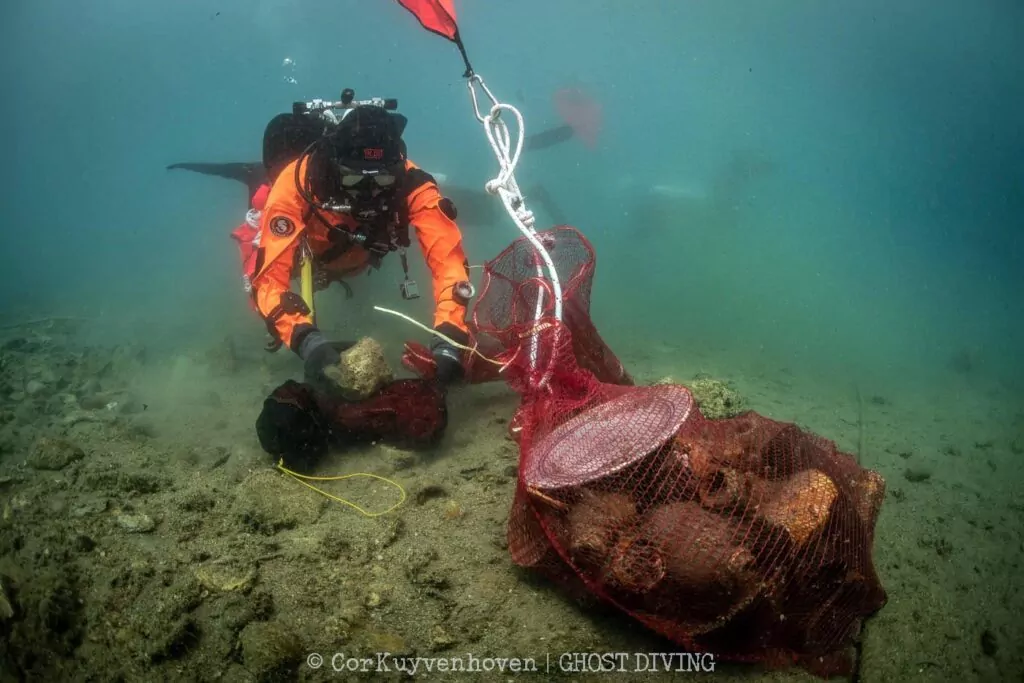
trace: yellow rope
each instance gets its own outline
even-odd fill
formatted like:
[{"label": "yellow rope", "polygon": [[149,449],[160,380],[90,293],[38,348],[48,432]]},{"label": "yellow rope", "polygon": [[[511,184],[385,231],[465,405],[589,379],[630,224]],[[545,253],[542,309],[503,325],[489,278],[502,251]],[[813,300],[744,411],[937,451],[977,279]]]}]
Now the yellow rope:
[{"label": "yellow rope", "polygon": [[[367,517],[377,517],[390,513],[401,505],[406,499],[406,492],[400,484],[384,477],[369,473],[355,473],[344,475],[322,477],[303,475],[285,468],[283,459],[279,459],[277,466],[279,470],[295,479],[303,485],[335,501],[348,506]],[[331,481],[349,479],[356,477],[367,477],[383,481],[397,488],[400,493],[400,499],[388,509],[381,512],[368,512],[357,504],[326,492],[319,488],[310,484],[304,480],[315,481]]]}]

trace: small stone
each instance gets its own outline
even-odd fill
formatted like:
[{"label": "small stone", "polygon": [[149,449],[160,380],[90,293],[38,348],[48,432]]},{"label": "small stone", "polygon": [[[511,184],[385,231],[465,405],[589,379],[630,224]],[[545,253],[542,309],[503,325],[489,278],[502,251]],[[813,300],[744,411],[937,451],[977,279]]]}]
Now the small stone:
[{"label": "small stone", "polygon": [[904,478],[913,483],[918,483],[926,481],[932,476],[930,471],[918,468],[907,468],[904,473]]},{"label": "small stone", "polygon": [[984,654],[989,657],[994,657],[998,651],[998,643],[994,634],[990,629],[985,629],[982,633],[980,639],[980,643]]},{"label": "small stone", "polygon": [[75,549],[81,552],[89,552],[95,548],[95,541],[88,536],[80,534],[75,538],[74,545]]},{"label": "small stone", "polygon": [[417,505],[423,505],[433,498],[441,498],[447,496],[447,492],[442,486],[435,484],[426,484],[415,493],[414,500]]},{"label": "small stone", "polygon": [[81,397],[79,404],[83,410],[102,410],[111,400],[109,396],[97,393],[98,394],[88,394]]},{"label": "small stone", "polygon": [[228,563],[224,564],[212,564],[208,566],[197,568],[196,573],[196,578],[204,588],[211,592],[228,592],[237,591],[243,593],[248,593],[254,585],[256,578],[256,570],[251,567],[246,568],[235,563]]},{"label": "small stone", "polygon": [[271,622],[250,622],[239,635],[239,643],[245,667],[254,678],[261,681],[278,680],[291,680],[297,678],[299,665],[302,659],[302,643],[297,637],[293,628]]},{"label": "small stone", "polygon": [[115,416],[107,411],[101,412],[87,412],[83,410],[78,411],[74,411],[65,416],[62,421],[63,425],[69,427],[83,422],[94,423],[113,423]]},{"label": "small stone", "polygon": [[461,505],[455,499],[448,499],[444,506],[444,517],[449,520],[460,518],[464,516],[465,512]]},{"label": "small stone", "polygon": [[155,522],[147,515],[141,514],[122,514],[118,515],[117,520],[118,525],[124,530],[130,533],[149,533],[155,529]]},{"label": "small stone", "polygon": [[441,625],[437,625],[432,629],[431,645],[431,649],[435,651],[443,650],[451,647],[456,641]]},{"label": "small stone", "polygon": [[34,396],[42,392],[46,388],[44,384],[37,380],[30,380],[26,385],[25,389],[25,393],[29,396]]},{"label": "small stone", "polygon": [[14,615],[14,609],[6,596],[6,592],[2,580],[0,580],[0,621],[6,620],[12,618]]},{"label": "small stone", "polygon": [[104,512],[108,506],[107,501],[103,500],[93,501],[77,506],[71,510],[71,516],[75,518],[80,518],[88,516],[92,514],[96,514]]},{"label": "small stone", "polygon": [[74,462],[83,458],[85,454],[81,448],[63,439],[43,437],[36,442],[32,452],[27,459],[28,466],[40,470],[61,470]]},{"label": "small stone", "polygon": [[378,448],[383,458],[387,461],[391,463],[393,470],[398,471],[407,469],[415,465],[416,461],[416,457],[413,453],[386,445],[379,445]]}]

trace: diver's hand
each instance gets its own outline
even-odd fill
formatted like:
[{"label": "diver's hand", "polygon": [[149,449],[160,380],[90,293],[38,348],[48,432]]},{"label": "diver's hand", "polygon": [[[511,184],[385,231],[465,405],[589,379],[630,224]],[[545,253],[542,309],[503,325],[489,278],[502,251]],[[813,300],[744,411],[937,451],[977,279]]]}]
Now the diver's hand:
[{"label": "diver's hand", "polygon": [[336,345],[328,342],[318,330],[312,330],[302,341],[296,352],[304,362],[304,378],[307,383],[322,391],[330,389],[334,384],[324,375],[324,369],[332,365],[336,365],[340,360],[340,353]]},{"label": "diver's hand", "polygon": [[443,387],[461,381],[465,373],[461,359],[461,351],[451,344],[443,340],[438,340],[432,346],[432,355],[436,365],[436,379]]}]

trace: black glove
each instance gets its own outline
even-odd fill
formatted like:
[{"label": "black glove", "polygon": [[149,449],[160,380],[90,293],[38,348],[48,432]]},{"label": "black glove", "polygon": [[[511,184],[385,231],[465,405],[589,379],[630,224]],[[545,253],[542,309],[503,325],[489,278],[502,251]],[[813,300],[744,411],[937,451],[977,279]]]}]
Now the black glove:
[{"label": "black glove", "polygon": [[304,360],[304,381],[321,391],[329,391],[334,384],[322,373],[325,368],[337,364],[340,360],[340,352],[352,344],[328,342],[318,330],[313,330],[304,337],[296,350],[297,354]]},{"label": "black glove", "polygon": [[437,367],[436,379],[443,387],[459,381],[463,378],[464,370],[461,359],[461,351],[450,343],[439,339],[432,346],[432,355]]}]

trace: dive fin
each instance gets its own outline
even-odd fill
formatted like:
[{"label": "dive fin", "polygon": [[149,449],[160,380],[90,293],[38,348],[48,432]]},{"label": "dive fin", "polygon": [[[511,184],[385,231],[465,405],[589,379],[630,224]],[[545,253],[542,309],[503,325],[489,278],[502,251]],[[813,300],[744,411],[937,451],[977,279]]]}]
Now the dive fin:
[{"label": "dive fin", "polygon": [[248,190],[248,197],[251,198],[262,185],[267,182],[267,173],[262,163],[253,162],[212,163],[190,162],[169,164],[166,170],[181,169],[238,181],[245,185]]},{"label": "dive fin", "polygon": [[440,192],[453,202],[457,212],[456,220],[460,226],[481,226],[488,227],[496,224],[501,219],[501,213],[499,212],[500,202],[485,191],[454,185],[445,185]]},{"label": "dive fin", "polygon": [[556,203],[544,186],[538,183],[530,188],[528,192],[529,198],[536,201],[544,210],[553,221],[555,225],[568,225],[565,215],[561,209]]},{"label": "dive fin", "polygon": [[574,135],[574,130],[572,126],[566,124],[552,128],[527,136],[524,141],[524,150],[529,150],[533,151],[548,148],[569,141]]}]

